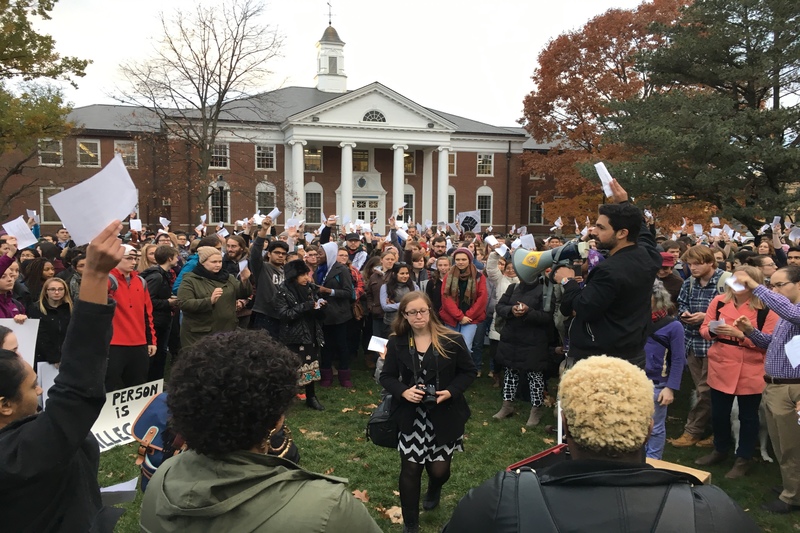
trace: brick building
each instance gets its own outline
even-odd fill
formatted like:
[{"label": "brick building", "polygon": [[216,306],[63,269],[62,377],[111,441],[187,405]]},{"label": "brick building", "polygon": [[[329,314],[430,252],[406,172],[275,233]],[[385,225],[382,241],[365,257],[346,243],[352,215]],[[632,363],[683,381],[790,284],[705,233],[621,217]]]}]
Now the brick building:
[{"label": "brick building", "polygon": [[377,82],[347,91],[342,40],[330,25],[318,43],[316,87],[288,87],[229,103],[224,110],[209,173],[214,178],[202,185],[179,142],[164,135],[159,120],[145,108],[96,104],[75,109],[70,119],[82,128],[78,136],[44,142],[38,163],[19,179],[36,178],[40,182],[14,201],[11,215],[38,207],[44,227],[60,223],[48,202],[49,196],[94,174],[120,152],[139,191],[139,215],[146,224],[155,225],[160,215],[173,221],[172,228],[196,226],[201,214],[208,214],[209,222],[230,224],[259,210],[264,214],[275,206],[282,210],[279,225],[295,211],[310,224],[319,224],[323,213],[349,219],[377,220],[375,231],[384,232],[387,217],[403,202],[414,221],[454,221],[456,213],[478,209],[484,226],[500,229],[523,225],[536,235],[547,232],[535,195],[540,181],[524,173],[521,156],[525,150],[541,150],[521,128],[498,127],[424,107]]}]

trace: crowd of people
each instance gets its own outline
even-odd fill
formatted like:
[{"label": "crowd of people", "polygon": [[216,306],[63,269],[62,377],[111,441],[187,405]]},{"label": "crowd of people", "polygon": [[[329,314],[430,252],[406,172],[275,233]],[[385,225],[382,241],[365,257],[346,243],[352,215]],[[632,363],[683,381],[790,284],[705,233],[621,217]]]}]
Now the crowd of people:
[{"label": "crowd of people", "polygon": [[[451,230],[402,222],[402,210],[389,220],[389,232],[379,237],[366,228],[338,226],[337,217],[329,217],[316,233],[293,227],[281,232],[270,217],[254,217],[229,231],[201,226],[189,233],[162,228],[155,232],[109,228],[89,246],[75,246],[65,228],[20,251],[13,235],[0,236],[0,317],[23,323],[29,318],[40,319],[34,362],[54,364],[60,372],[43,415],[37,416],[35,385],[19,400],[15,390],[26,387],[32,369],[1,358],[0,400],[15,405],[0,424],[0,454],[20,449],[41,424],[52,426],[62,403],[75,411],[63,460],[83,478],[97,461],[96,448],[82,442],[102,401],[100,394],[161,379],[172,364],[167,386],[172,429],[180,433],[190,449],[159,468],[144,499],[141,522],[144,531],[177,531],[198,527],[233,531],[236,520],[279,527],[293,508],[308,521],[308,531],[378,530],[371,518],[349,496],[340,479],[306,472],[281,453],[292,441],[283,417],[294,398],[315,410],[324,410],[326,387],[353,387],[352,363],[359,353],[391,399],[398,427],[399,489],[405,531],[418,531],[420,511],[437,508],[455,451],[464,451],[464,427],[471,414],[464,392],[486,371],[497,391],[497,424],[514,415],[520,402],[530,403],[526,427],[539,426],[555,379],[564,376],[559,390],[572,453],[590,460],[633,462],[642,470],[642,456],[660,460],[666,444],[714,448],[695,461],[704,466],[734,460],[726,477],[736,479],[752,470],[760,425],[767,425],[783,479],[778,498],[763,506],[772,513],[800,510],[800,425],[800,370],[789,363],[790,342],[800,331],[800,248],[785,245],[779,231],[761,242],[735,244],[725,232],[712,238],[683,235],[674,240],[659,236],[654,219],[630,203],[624,189],[613,180],[614,202],[601,206],[596,222],[575,240],[586,241],[586,252],[538,269],[521,269],[519,235]],[[609,386],[600,377],[616,372],[629,377],[631,412],[614,400],[607,404],[619,419],[637,418],[630,432],[617,423],[582,422],[581,395]],[[54,514],[37,518],[48,531],[47,519],[84,525],[105,519],[95,495],[96,480],[74,492],[63,482],[53,497]],[[685,368],[691,376],[695,397],[682,436],[666,439],[667,410],[680,389]],[[454,515],[450,531],[491,530],[465,526],[478,507],[496,498],[500,480],[467,496]],[[227,479],[248,479],[247,499],[227,492],[217,513],[199,515],[195,508],[216,500]],[[562,235],[533,240],[537,253],[562,250],[567,239]],[[0,475],[0,486],[23,475],[26,467],[9,464]],[[648,480],[655,490],[691,479],[656,476]],[[629,434],[626,443],[590,435],[589,431]],[[702,493],[713,503],[739,509],[722,494]],[[366,349],[372,336],[389,340],[382,352]],[[540,477],[542,485],[557,484],[569,470]],[[611,469],[585,464],[598,480]],[[93,375],[73,376],[84,358]],[[3,350],[15,351],[13,337],[4,334]],[[90,313],[103,315],[98,326],[84,323]],[[323,502],[310,513],[300,508],[310,500]],[[38,447],[13,460],[31,462]],[[65,499],[86,498],[67,512]],[[291,484],[297,499],[285,495],[284,484]],[[194,492],[198,481],[208,488],[205,495]],[[421,493],[422,471],[428,478],[426,494]],[[84,344],[99,353],[83,355]],[[270,505],[283,498],[278,514]]]}]

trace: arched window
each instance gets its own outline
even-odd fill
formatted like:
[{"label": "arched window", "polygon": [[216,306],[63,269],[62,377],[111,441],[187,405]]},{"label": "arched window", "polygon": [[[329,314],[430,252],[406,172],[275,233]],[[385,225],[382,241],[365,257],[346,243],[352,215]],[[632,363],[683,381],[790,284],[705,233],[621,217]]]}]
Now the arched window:
[{"label": "arched window", "polygon": [[492,223],[493,192],[491,188],[487,186],[482,186],[478,188],[476,196],[476,209],[480,211],[482,225],[491,225]]},{"label": "arched window", "polygon": [[266,181],[261,181],[256,186],[256,211],[261,211],[262,216],[268,214],[272,209],[276,207],[276,186]]},{"label": "arched window", "polygon": [[305,184],[304,188],[305,196],[305,207],[306,223],[311,224],[318,224],[322,223],[323,189],[321,185],[317,182],[312,181]]},{"label": "arched window", "polygon": [[209,196],[208,204],[209,212],[209,225],[221,222],[228,224],[230,223],[230,185],[223,179],[219,179],[209,184],[208,188]]},{"label": "arched window", "polygon": [[369,110],[364,116],[362,120],[364,122],[386,122],[386,118],[380,111],[374,110]]}]

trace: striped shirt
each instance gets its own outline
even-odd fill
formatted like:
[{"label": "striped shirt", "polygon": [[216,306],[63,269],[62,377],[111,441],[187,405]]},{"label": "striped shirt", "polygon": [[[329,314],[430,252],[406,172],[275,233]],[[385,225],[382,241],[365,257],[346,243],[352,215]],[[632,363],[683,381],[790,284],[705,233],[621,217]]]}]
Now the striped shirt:
[{"label": "striped shirt", "polygon": [[794,379],[800,379],[800,367],[792,368],[785,351],[785,345],[794,337],[800,334],[800,304],[794,304],[784,296],[770,290],[760,284],[753,293],[762,300],[764,304],[778,315],[780,319],[772,334],[765,334],[755,328],[748,336],[755,345],[761,348],[767,348],[765,364],[765,373],[773,378]]},{"label": "striped shirt", "polygon": [[[714,297],[720,294],[717,285],[724,271],[718,268],[704,287],[699,281],[691,276],[684,281],[678,297],[678,315],[684,312],[695,313],[700,312],[705,313]],[[703,338],[700,334],[700,324],[692,325],[682,322],[686,346],[686,353],[687,357],[692,353],[697,357],[703,358],[707,356],[708,350],[712,342]]]}]

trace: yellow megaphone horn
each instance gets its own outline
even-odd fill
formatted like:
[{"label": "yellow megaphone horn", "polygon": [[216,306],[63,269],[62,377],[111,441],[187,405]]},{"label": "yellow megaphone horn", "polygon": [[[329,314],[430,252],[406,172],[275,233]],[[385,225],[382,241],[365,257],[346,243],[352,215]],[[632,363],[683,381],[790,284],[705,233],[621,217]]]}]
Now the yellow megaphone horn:
[{"label": "yellow megaphone horn", "polygon": [[555,264],[567,260],[571,261],[575,259],[584,258],[588,256],[589,244],[584,242],[579,243],[571,242],[555,249],[543,251],[531,251],[521,248],[517,248],[514,252],[512,258],[512,263],[518,278],[525,283],[533,283],[541,273]]}]

